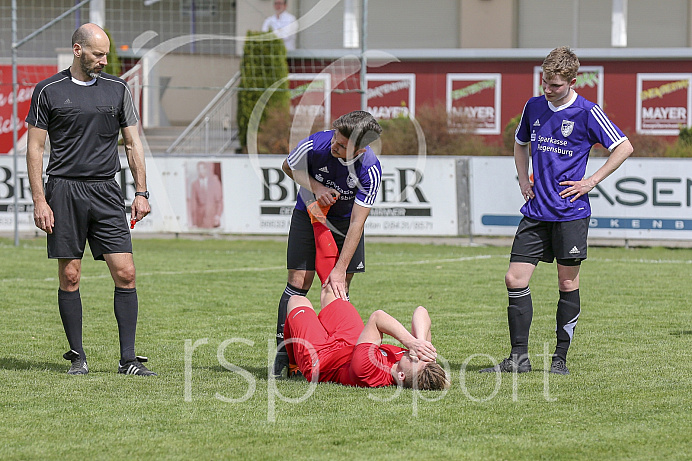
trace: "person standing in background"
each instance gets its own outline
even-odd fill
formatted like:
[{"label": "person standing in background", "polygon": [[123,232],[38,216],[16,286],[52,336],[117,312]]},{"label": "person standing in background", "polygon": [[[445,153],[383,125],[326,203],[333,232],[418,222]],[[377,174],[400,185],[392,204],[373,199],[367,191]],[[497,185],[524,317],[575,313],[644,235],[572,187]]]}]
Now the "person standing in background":
[{"label": "person standing in background", "polygon": [[295,50],[296,46],[296,34],[298,30],[298,24],[295,16],[286,11],[287,5],[287,0],[274,0],[273,4],[275,13],[264,20],[262,27],[262,32],[268,32],[273,31],[277,36],[283,40],[287,51]]}]

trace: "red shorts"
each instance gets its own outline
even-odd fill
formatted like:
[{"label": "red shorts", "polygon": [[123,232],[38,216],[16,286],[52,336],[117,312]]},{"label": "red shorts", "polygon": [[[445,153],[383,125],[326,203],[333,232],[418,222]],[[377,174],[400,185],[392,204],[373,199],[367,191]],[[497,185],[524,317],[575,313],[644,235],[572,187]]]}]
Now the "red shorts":
[{"label": "red shorts", "polygon": [[318,316],[310,307],[292,309],[286,320],[284,334],[286,343],[286,347],[290,360],[296,364],[306,379],[310,381],[317,375],[317,381],[340,382],[347,375],[350,358],[354,347],[364,327],[363,321],[353,305],[347,301],[337,299],[322,309]]}]

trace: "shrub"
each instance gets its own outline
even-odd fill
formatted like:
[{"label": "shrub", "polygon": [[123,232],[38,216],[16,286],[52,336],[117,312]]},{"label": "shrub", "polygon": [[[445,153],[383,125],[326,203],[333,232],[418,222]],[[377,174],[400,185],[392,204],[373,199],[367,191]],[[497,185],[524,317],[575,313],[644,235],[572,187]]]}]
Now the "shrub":
[{"label": "shrub", "polygon": [[[401,117],[380,121],[383,131],[381,138],[381,151],[383,155],[415,155],[425,152],[429,155],[500,155],[500,151],[497,147],[489,146],[482,137],[471,133],[473,126],[466,120],[457,120],[454,128],[450,129],[446,109],[443,105],[429,106],[420,106],[416,113],[415,122],[406,117]],[[420,126],[423,136],[419,136],[415,123]]]},{"label": "shrub", "polygon": [[[295,145],[290,145],[291,130],[297,127],[293,127],[293,120],[290,114],[284,110],[268,109],[265,113],[266,117],[260,124],[257,140],[259,154],[276,154],[287,155]],[[301,127],[301,132],[299,141],[308,135],[322,129],[324,125],[324,119],[320,117],[316,119],[311,127]]]},{"label": "shrub", "polygon": [[502,138],[503,140],[503,145],[507,152],[507,155],[513,155],[514,150],[515,138],[515,133],[518,125],[521,119],[521,114],[519,114],[512,118],[506,125],[503,130]]},{"label": "shrub", "polygon": [[665,157],[680,157],[687,158],[692,157],[692,128],[682,126],[680,129],[679,136],[674,144],[670,145],[665,152]]},{"label": "shrub", "polygon": [[107,60],[108,62],[104,69],[104,72],[116,76],[120,76],[122,73],[122,65],[117,53],[117,47],[108,31],[104,30],[110,42],[109,54]]},{"label": "shrub", "polygon": [[[666,152],[669,148],[671,143],[663,137],[657,136],[637,134],[634,130],[625,130],[626,135],[630,141],[634,149],[632,157],[662,157],[666,156]],[[611,153],[599,143],[592,148],[590,155],[594,157],[608,157]]]},{"label": "shrub", "polygon": [[276,111],[283,112],[288,116],[290,104],[290,97],[288,81],[288,67],[284,42],[272,33],[247,31],[244,53],[241,65],[241,76],[238,91],[238,106],[237,119],[240,143],[243,150],[247,150],[247,131],[251,115],[258,101],[267,89],[280,80],[285,79],[270,98],[262,114],[261,121],[265,120],[268,113]]}]

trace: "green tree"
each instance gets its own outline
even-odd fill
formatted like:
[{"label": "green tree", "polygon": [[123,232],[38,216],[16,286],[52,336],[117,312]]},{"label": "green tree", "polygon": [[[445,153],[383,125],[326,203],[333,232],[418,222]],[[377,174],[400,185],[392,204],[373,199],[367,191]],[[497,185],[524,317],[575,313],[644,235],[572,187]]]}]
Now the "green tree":
[{"label": "green tree", "polygon": [[110,42],[110,46],[108,58],[108,63],[104,69],[104,72],[116,76],[120,76],[122,73],[122,66],[117,52],[117,48],[109,32],[106,29],[105,32]]},{"label": "green tree", "polygon": [[272,95],[263,111],[261,120],[265,121],[267,113],[274,112],[284,113],[288,119],[290,106],[290,95],[288,81],[288,67],[284,42],[272,33],[248,31],[244,47],[244,53],[241,64],[241,76],[238,91],[238,106],[237,119],[239,131],[240,144],[245,152],[247,148],[247,136],[250,117],[258,101],[268,88],[280,81],[283,81]]}]

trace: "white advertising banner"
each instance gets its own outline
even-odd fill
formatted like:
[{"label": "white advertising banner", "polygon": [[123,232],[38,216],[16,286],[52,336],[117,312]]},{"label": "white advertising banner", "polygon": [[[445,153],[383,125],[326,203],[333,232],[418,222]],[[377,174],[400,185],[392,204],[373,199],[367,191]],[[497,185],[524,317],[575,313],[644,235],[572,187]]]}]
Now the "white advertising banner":
[{"label": "white advertising banner", "polygon": [[[380,158],[382,166],[382,183],[377,200],[366,223],[365,234],[376,235],[457,235],[456,173],[456,158],[433,158],[402,156],[384,156]],[[234,233],[287,234],[291,215],[296,199],[297,192],[294,182],[284,174],[280,167],[284,158],[275,156],[258,156],[253,158],[241,157],[228,159],[229,187],[235,191],[225,190],[235,198],[229,204],[229,217],[226,221],[227,232]],[[238,191],[243,191],[243,200],[237,200]]]},{"label": "white advertising banner", "polygon": [[[684,159],[658,159],[630,158],[617,170],[594,189],[589,195],[592,208],[589,235],[595,237],[631,238],[638,239],[692,239],[692,161]],[[476,235],[513,235],[521,218],[520,209],[524,202],[518,187],[513,157],[501,157],[487,158],[475,157],[470,159],[470,178],[472,233]],[[591,158],[588,164],[587,176],[592,174],[605,163],[606,158]]]},{"label": "white advertising banner", "polygon": [[[269,234],[287,234],[297,194],[295,183],[280,170],[284,156],[257,156],[207,157],[148,157],[147,162],[147,176],[152,212],[148,217],[136,224],[133,234],[141,232]],[[366,223],[366,233],[373,235],[456,235],[458,231],[456,190],[456,158],[446,157],[384,156],[381,160],[383,170],[382,183],[377,200]],[[0,231],[12,231],[14,227],[14,177],[12,173],[12,157],[0,157]],[[32,204],[25,163],[22,158],[19,173],[19,230],[24,231],[34,230]],[[121,186],[126,205],[130,205],[136,191],[126,161],[122,156],[123,169],[115,178]]]},{"label": "white advertising banner", "polygon": [[[281,171],[283,156],[234,156],[230,157],[148,157],[147,164],[152,213],[131,232],[217,233],[287,235],[297,192],[294,182]],[[460,223],[468,216],[459,216],[458,187],[469,179],[469,218],[473,235],[513,235],[521,216],[519,211],[523,203],[518,187],[513,157],[468,157],[469,178],[457,178],[457,157],[382,156],[382,186],[366,224],[366,235],[454,236],[459,234]],[[692,159],[649,159],[631,158],[591,192],[592,215],[590,223],[590,236],[604,238],[669,239],[692,239]],[[16,191],[11,157],[0,157],[0,231],[9,232],[14,229],[14,198],[17,194],[20,231],[34,231],[31,196],[24,160],[19,162],[19,186]],[[124,156],[123,169],[116,178],[120,185],[127,205],[131,203],[135,190]],[[592,174],[605,162],[605,158],[591,158],[586,175]]]}]

